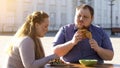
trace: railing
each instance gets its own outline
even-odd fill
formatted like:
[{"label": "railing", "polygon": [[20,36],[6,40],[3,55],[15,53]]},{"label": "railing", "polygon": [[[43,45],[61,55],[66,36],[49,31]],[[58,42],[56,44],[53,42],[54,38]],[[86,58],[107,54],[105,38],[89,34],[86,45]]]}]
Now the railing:
[{"label": "railing", "polygon": [[17,28],[18,28],[16,24],[12,24],[6,23],[8,25],[2,24],[0,24],[0,28],[1,26],[0,31],[0,32],[4,33],[5,32],[16,32]]}]

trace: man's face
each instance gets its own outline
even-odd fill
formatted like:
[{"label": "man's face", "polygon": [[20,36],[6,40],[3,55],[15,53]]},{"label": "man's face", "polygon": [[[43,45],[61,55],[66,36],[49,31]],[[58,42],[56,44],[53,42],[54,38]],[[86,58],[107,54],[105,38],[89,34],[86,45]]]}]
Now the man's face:
[{"label": "man's face", "polygon": [[81,29],[84,28],[88,28],[90,25],[93,19],[93,18],[90,13],[89,9],[85,8],[87,9],[80,9],[76,11],[75,20],[75,25],[76,27]]}]

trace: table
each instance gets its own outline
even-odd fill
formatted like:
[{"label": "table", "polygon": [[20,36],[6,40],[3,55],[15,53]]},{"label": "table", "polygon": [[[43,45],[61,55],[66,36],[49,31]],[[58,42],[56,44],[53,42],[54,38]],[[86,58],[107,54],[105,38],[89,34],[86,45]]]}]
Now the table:
[{"label": "table", "polygon": [[99,64],[89,67],[84,66],[79,64],[72,64],[60,65],[55,65],[57,66],[53,65],[54,66],[48,65],[46,64],[44,68],[120,68],[120,65],[118,64]]}]

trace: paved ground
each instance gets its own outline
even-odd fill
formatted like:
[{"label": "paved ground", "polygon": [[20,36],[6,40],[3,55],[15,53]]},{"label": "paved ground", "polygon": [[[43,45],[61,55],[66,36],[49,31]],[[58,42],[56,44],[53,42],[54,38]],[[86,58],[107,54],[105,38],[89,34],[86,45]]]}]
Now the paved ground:
[{"label": "paved ground", "polygon": [[[104,61],[107,63],[111,63],[120,64],[120,36],[118,35],[116,36],[111,36],[110,38],[112,42],[115,54],[115,55],[112,61]],[[0,52],[0,68],[1,68],[2,64],[2,63],[4,60],[4,50],[8,41],[12,38],[13,34],[11,33],[8,34],[6,33],[2,34],[0,34],[0,49],[1,47]],[[42,37],[42,42],[44,46],[44,48],[46,55],[48,55],[52,53],[52,42],[54,38],[55,34],[55,32],[52,32],[48,33],[43,39]]]}]

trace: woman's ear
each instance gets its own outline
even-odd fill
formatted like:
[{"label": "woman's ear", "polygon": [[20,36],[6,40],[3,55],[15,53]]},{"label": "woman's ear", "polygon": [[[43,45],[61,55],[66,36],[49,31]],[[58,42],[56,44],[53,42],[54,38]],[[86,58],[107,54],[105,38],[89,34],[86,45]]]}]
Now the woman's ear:
[{"label": "woman's ear", "polygon": [[39,26],[39,24],[37,23],[35,23],[35,28],[38,28]]}]

